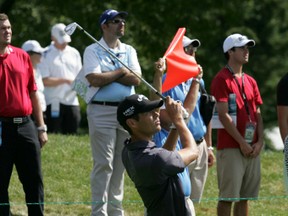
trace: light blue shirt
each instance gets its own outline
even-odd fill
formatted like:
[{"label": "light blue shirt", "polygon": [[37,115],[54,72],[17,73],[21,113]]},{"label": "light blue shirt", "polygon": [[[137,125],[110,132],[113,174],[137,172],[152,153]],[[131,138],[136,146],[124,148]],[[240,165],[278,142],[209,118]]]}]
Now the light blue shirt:
[{"label": "light blue shirt", "polygon": [[[188,197],[190,196],[191,192],[191,182],[190,180],[188,167],[186,167],[184,171],[181,173],[179,173],[177,174],[182,184],[183,191],[185,196]],[[160,132],[156,133],[153,138],[154,143],[155,141],[156,146],[160,148],[161,147],[165,144],[168,134],[168,133],[169,132],[162,128]],[[177,152],[178,150],[182,149],[182,146],[179,140],[178,141],[176,147]]]},{"label": "light blue shirt", "polygon": [[[122,67],[124,67],[121,63],[99,45],[95,43],[86,48],[84,53],[83,64],[85,76],[92,73],[104,73],[108,71],[112,71]],[[135,93],[134,86],[129,86],[121,84],[117,82],[113,82],[105,86],[101,87],[94,97],[91,99],[94,101],[104,101],[117,102],[122,101],[125,97]],[[110,49],[102,38],[99,42],[111,52],[127,66],[133,71],[141,74],[141,69],[138,60],[136,50],[132,46],[122,43],[118,40],[118,47],[114,49]]]}]

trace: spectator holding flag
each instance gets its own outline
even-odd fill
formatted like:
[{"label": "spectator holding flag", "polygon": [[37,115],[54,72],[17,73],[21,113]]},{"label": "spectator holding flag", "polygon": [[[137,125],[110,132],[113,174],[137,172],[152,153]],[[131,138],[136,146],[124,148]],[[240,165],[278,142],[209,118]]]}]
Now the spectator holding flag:
[{"label": "spectator holding flag", "polygon": [[[163,93],[164,96],[169,96],[175,100],[181,101],[184,107],[191,116],[190,117],[187,124],[189,129],[196,141],[199,152],[199,157],[189,165],[183,173],[179,174],[184,190],[186,197],[192,199],[193,202],[200,202],[203,192],[208,173],[208,167],[213,165],[214,161],[214,157],[212,145],[211,132],[211,128],[205,125],[199,110],[200,98],[199,86],[202,85],[204,86],[204,82],[202,78],[203,74],[202,67],[199,65],[199,73],[196,78],[191,78],[174,87]],[[165,108],[162,108],[160,114],[160,118],[162,129],[154,136],[154,140],[160,148],[167,138],[168,132],[172,122],[167,113]],[[200,41],[197,39],[190,39],[184,35],[182,43],[184,51],[187,55],[195,57],[197,49],[200,45]],[[154,85],[160,92],[162,87],[161,78],[161,72],[166,69],[166,67],[161,58],[156,64],[155,70],[156,70],[154,77]],[[181,149],[182,147],[181,141],[177,145],[177,149]],[[163,78],[163,82],[165,81],[167,73]],[[174,73],[180,74],[175,71]],[[192,209],[193,204],[191,206]]]}]

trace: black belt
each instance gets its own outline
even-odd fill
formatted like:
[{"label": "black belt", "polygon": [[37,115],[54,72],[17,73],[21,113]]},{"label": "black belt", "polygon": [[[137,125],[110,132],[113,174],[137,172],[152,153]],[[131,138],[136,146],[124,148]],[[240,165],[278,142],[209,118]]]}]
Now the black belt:
[{"label": "black belt", "polygon": [[195,144],[200,144],[204,139],[204,137],[201,138],[195,141],[197,143]]},{"label": "black belt", "polygon": [[29,116],[25,116],[23,117],[0,117],[0,121],[7,122],[7,123],[20,124],[28,122],[30,120]]},{"label": "black belt", "polygon": [[107,106],[118,106],[120,102],[116,102],[102,101],[93,101],[90,103],[95,104]]}]

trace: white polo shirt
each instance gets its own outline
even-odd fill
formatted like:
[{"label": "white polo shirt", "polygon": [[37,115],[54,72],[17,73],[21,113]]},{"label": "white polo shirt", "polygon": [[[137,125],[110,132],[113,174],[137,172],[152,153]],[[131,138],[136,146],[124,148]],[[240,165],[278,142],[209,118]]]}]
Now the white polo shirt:
[{"label": "white polo shirt", "polygon": [[[50,77],[61,78],[65,78],[69,79],[74,80],[77,75],[82,67],[82,63],[80,53],[74,48],[68,45],[66,47],[63,51],[56,48],[52,43],[48,50],[43,54],[43,58],[38,68],[42,75],[42,78]],[[62,84],[55,87],[45,87],[44,93],[47,105],[57,102],[67,105],[79,105],[79,103],[76,92],[72,90],[71,85],[67,84]]]}]

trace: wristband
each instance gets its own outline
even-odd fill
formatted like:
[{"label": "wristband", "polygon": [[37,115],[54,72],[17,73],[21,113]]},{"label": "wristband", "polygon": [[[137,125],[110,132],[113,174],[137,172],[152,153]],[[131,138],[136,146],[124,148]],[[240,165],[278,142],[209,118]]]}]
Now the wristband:
[{"label": "wristband", "polygon": [[211,146],[210,146],[206,149],[213,151],[215,149]]},{"label": "wristband", "polygon": [[40,133],[40,131],[45,132],[47,132],[47,125],[42,125],[44,126],[37,127],[37,129]]}]

